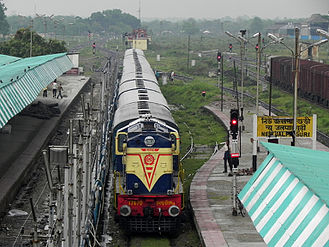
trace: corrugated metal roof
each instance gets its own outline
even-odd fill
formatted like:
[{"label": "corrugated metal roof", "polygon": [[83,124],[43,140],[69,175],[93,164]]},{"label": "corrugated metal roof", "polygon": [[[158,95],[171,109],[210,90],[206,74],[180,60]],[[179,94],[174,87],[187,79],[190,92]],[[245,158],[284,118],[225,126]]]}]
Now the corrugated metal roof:
[{"label": "corrugated metal roof", "polygon": [[270,153],[240,193],[238,197],[244,205],[256,228],[268,246],[329,246],[329,213],[328,204],[329,174],[328,170],[329,166],[329,152],[312,150],[303,148],[267,143],[261,143]]},{"label": "corrugated metal roof", "polygon": [[4,55],[0,54],[0,66],[2,66],[16,61],[21,59],[22,58],[12,56]]},{"label": "corrugated metal roof", "polygon": [[2,66],[0,70],[0,129],[8,122],[8,120],[17,114],[33,101],[38,95],[41,90],[59,76],[73,67],[72,63],[65,53],[58,54],[55,54],[22,59]]}]

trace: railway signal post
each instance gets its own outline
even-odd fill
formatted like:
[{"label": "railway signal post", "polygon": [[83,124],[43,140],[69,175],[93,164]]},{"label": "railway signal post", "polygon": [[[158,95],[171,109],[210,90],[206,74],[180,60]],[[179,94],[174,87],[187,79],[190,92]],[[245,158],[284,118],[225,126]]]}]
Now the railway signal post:
[{"label": "railway signal post", "polygon": [[[224,74],[223,67],[223,62],[222,55],[220,51],[218,51],[217,54],[218,70],[218,89],[219,87],[220,80],[221,82],[221,111],[223,111],[223,89],[224,91],[223,86],[223,72]],[[221,75],[221,79],[220,78]]]},{"label": "railway signal post", "polygon": [[240,154],[239,154],[237,146],[238,144],[239,121],[239,110],[237,109],[231,109],[230,112],[230,133],[232,137],[231,160],[233,168],[232,167],[233,173],[233,177],[232,182],[233,186],[233,200],[232,211],[232,215],[236,216],[237,214],[237,205],[236,201],[237,193],[237,179],[236,177],[238,169],[239,161]]}]

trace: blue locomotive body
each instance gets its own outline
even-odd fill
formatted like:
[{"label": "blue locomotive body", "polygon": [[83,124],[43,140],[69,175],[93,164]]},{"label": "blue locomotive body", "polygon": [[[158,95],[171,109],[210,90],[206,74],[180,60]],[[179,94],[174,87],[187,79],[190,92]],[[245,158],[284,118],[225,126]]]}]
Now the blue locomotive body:
[{"label": "blue locomotive body", "polygon": [[114,188],[115,206],[117,210],[117,217],[128,232],[153,232],[157,231],[166,232],[176,231],[178,227],[184,207],[183,192],[183,170],[179,162],[180,144],[179,130],[171,114],[166,100],[162,94],[154,73],[141,50],[130,49],[125,52],[122,76],[117,88],[117,97],[115,101],[116,108],[113,121],[112,132],[114,138],[113,147],[113,162],[115,183]]}]

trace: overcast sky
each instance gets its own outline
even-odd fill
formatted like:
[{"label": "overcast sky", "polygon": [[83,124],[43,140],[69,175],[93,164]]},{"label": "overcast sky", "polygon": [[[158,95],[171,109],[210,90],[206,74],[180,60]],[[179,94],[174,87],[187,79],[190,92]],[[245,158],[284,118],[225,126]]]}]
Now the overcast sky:
[{"label": "overcast sky", "polygon": [[[258,16],[262,18],[273,19],[277,17],[285,17],[289,18],[304,17],[310,17],[312,13],[328,14],[329,8],[329,0],[141,0],[141,12],[142,20],[145,18],[188,18],[190,17],[199,19],[201,18],[210,19],[219,18],[227,16],[236,17],[246,15],[250,17]],[[6,15],[12,15],[16,14],[25,15],[43,14],[50,15],[71,15],[83,17],[89,17],[91,13],[111,9],[120,9],[127,13],[132,14],[138,18],[139,0],[45,0],[2,0],[7,8]]]}]

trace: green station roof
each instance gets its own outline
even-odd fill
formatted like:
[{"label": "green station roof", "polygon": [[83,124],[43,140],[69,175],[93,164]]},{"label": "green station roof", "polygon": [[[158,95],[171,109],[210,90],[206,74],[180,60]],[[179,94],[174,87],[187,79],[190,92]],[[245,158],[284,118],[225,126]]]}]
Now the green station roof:
[{"label": "green station roof", "polygon": [[3,66],[8,64],[12,62],[14,62],[21,59],[22,58],[12,56],[4,55],[0,54],[0,66]]},{"label": "green station roof", "polygon": [[315,150],[297,147],[293,147],[284,145],[278,145],[270,143],[262,142],[262,145],[271,153],[299,179],[315,193],[329,206],[329,152]]},{"label": "green station roof", "polygon": [[238,196],[246,209],[257,230],[268,246],[329,246],[329,210],[328,206],[329,198],[329,152],[321,151],[263,142],[261,143],[269,152],[269,154],[242,190]]},{"label": "green station roof", "polygon": [[2,128],[10,119],[21,111],[35,99],[41,90],[65,72],[73,67],[71,60],[66,55],[66,53],[58,53],[60,54],[55,54],[33,57],[21,59],[19,58],[1,55],[0,60],[0,128]]}]

